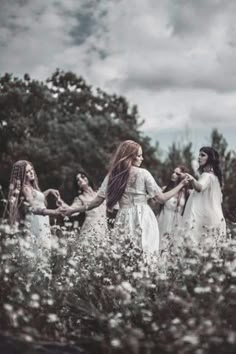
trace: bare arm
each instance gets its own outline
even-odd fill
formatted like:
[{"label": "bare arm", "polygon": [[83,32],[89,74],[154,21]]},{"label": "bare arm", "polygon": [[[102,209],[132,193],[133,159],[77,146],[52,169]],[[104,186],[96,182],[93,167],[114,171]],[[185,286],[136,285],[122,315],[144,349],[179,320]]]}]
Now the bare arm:
[{"label": "bare arm", "polygon": [[104,198],[100,196],[96,196],[93,200],[88,203],[81,206],[73,207],[64,207],[60,208],[61,213],[62,213],[67,216],[69,216],[75,213],[82,212],[86,212],[87,210],[91,210],[99,206],[104,202],[105,198]]},{"label": "bare arm", "polygon": [[23,192],[25,198],[28,203],[29,203],[31,212],[34,214],[38,215],[42,215],[46,216],[47,215],[55,216],[60,214],[58,209],[53,210],[51,209],[47,209],[46,206],[42,208],[36,207],[32,207],[33,203],[33,198],[34,198],[32,189],[27,187],[24,187]]},{"label": "bare arm", "polygon": [[198,192],[200,192],[204,190],[204,185],[196,180],[192,175],[186,173],[186,175],[188,179],[188,180],[194,189],[195,190]]},{"label": "bare arm", "polygon": [[183,179],[178,185],[172,189],[166,192],[160,192],[156,195],[154,199],[159,203],[163,204],[164,203],[180,191],[186,184],[187,183],[187,179]]}]

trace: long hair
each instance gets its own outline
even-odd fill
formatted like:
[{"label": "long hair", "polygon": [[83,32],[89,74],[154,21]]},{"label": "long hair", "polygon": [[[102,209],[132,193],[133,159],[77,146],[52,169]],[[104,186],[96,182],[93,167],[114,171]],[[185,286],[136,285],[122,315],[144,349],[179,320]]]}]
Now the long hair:
[{"label": "long hair", "polygon": [[[9,224],[12,226],[16,221],[20,221],[23,215],[23,206],[24,200],[23,189],[26,182],[26,167],[29,163],[29,165],[34,166],[28,161],[24,160],[20,160],[13,164],[11,174],[9,188],[7,207],[8,211],[8,216]],[[37,190],[40,190],[38,184],[38,178],[34,172],[35,177],[32,183],[32,187]]]},{"label": "long hair", "polygon": [[88,180],[88,184],[94,191],[94,184],[90,177],[82,170],[80,170],[75,174],[73,184],[74,190],[74,194],[77,194],[74,196],[78,196],[78,194],[82,194],[83,192],[82,188],[79,187],[77,180],[77,175],[80,174],[84,177],[86,177]]},{"label": "long hair", "polygon": [[140,145],[134,141],[130,140],[126,140],[119,145],[112,159],[110,169],[108,175],[107,200],[107,205],[108,209],[112,210],[116,203],[120,200],[125,190],[129,176],[131,167],[132,167],[133,163],[137,157]]},{"label": "long hair", "polygon": [[209,165],[213,169],[214,173],[217,177],[221,187],[222,185],[222,173],[220,165],[219,156],[219,154],[213,147],[205,146],[200,149],[200,152],[203,152],[207,154],[208,158],[207,162],[206,162],[205,166],[200,166],[199,168],[199,172],[202,173],[204,172],[204,168]]},{"label": "long hair", "polygon": [[[188,188],[187,187],[183,187],[178,193],[177,196],[176,213],[180,204],[180,199],[182,195],[182,192],[184,195],[185,202],[184,205],[183,210],[181,214],[183,215],[186,203],[189,196]],[[182,178],[181,179],[180,175],[176,181],[173,181],[170,179],[167,185],[163,190],[163,193],[167,192],[172,189],[177,185],[179,184]],[[175,168],[179,168],[182,173],[188,173],[189,171],[189,170],[186,166],[182,165],[179,165]],[[159,210],[158,214],[160,215],[160,214],[164,207],[164,204],[161,204]]]}]

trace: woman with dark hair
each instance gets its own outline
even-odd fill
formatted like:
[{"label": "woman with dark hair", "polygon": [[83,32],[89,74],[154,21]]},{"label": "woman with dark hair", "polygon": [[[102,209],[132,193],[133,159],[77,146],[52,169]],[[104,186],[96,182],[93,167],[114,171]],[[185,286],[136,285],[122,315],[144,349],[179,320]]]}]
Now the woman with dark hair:
[{"label": "woman with dark hair", "polygon": [[90,202],[81,207],[75,208],[60,208],[67,216],[77,212],[83,212],[98,207],[106,198],[108,210],[112,210],[119,203],[119,210],[117,214],[115,223],[114,230],[119,236],[123,235],[130,238],[136,244],[140,245],[144,252],[158,252],[159,248],[159,233],[157,221],[153,212],[147,202],[149,198],[157,198],[160,202],[164,202],[170,198],[180,190],[185,185],[184,181],[181,181],[179,185],[164,194],[150,173],[146,169],[140,168],[143,159],[141,146],[137,143],[131,140],[127,140],[119,145],[112,159],[110,169],[99,190],[97,197]]},{"label": "woman with dark hair", "polygon": [[222,194],[221,190],[222,182],[222,174],[220,166],[219,155],[217,151],[214,148],[205,146],[200,149],[198,158],[200,178],[197,181],[193,176],[186,174],[193,188],[193,190],[187,202],[183,217],[183,226],[187,229],[194,240],[198,242],[203,235],[213,235],[216,237],[226,235],[226,225],[222,210]]},{"label": "woman with dark hair", "polygon": [[[88,236],[100,235],[101,236],[103,235],[106,229],[106,207],[104,203],[97,208],[92,210],[85,210],[85,219],[80,230],[80,238],[84,238],[86,236],[85,240],[88,240]],[[87,174],[83,171],[78,171],[75,177],[74,185],[76,192],[76,196],[73,201],[70,207],[74,209],[74,208],[78,208],[82,207],[86,205],[98,195],[94,188],[94,184]],[[60,199],[57,203],[62,206],[67,207],[67,205]]]},{"label": "woman with dark hair", "polygon": [[[182,219],[185,206],[189,195],[189,191],[186,185],[177,193],[171,198],[161,205],[159,211],[157,218],[159,227],[161,244],[165,244],[163,236],[171,236],[173,237],[182,223]],[[185,173],[189,170],[184,166],[180,165],[175,168],[172,174],[169,182],[165,188],[164,186],[163,192],[166,192],[178,185],[181,180],[185,177]]]}]

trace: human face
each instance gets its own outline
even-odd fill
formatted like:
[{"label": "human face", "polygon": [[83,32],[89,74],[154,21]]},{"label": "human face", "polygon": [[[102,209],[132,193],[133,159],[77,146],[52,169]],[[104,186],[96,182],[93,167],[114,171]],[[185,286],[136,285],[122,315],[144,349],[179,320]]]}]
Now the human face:
[{"label": "human face", "polygon": [[76,180],[79,187],[83,189],[84,187],[89,185],[89,183],[88,179],[84,174],[80,173],[78,173],[76,177]]},{"label": "human face", "polygon": [[205,152],[201,151],[199,153],[198,162],[200,167],[205,167],[203,166],[207,165],[208,160],[208,156]]},{"label": "human face", "polygon": [[133,163],[134,166],[139,167],[144,159],[143,160],[142,149],[143,148],[139,147],[137,156],[136,157],[136,158]]},{"label": "human face", "polygon": [[172,182],[176,182],[182,179],[183,173],[182,175],[181,169],[177,167],[178,168],[175,168],[171,176],[171,180]]},{"label": "human face", "polygon": [[26,180],[27,182],[31,182],[34,181],[35,177],[35,173],[33,167],[29,164],[27,164],[26,169]]}]

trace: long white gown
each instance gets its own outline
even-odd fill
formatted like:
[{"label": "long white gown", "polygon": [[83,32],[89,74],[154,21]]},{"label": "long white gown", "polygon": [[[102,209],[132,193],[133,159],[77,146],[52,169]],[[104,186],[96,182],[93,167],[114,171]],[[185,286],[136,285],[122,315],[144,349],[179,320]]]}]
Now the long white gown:
[{"label": "long white gown", "polygon": [[217,238],[221,237],[226,235],[226,225],[222,210],[222,194],[221,189],[218,178],[213,173],[205,172],[201,174],[201,175],[198,181],[202,187],[202,191],[200,192],[193,190],[186,204],[186,205],[183,217],[183,225],[184,233],[197,243],[201,240],[201,238],[206,236],[211,235]]},{"label": "long white gown", "polygon": [[185,203],[185,195],[182,193],[174,196],[165,202],[161,211],[157,218],[159,227],[160,235],[160,249],[165,249],[168,242],[174,242],[174,238],[177,237],[178,230],[182,226],[182,222],[183,216],[182,217],[183,210]]},{"label": "long white gown", "polygon": [[[159,251],[159,232],[157,220],[152,210],[147,202],[149,198],[153,198],[162,190],[156,183],[153,177],[147,170],[138,167],[132,166],[126,188],[119,202],[119,209],[115,221],[114,230],[121,238],[123,236],[131,239],[134,243],[142,248],[145,253],[154,253]],[[106,176],[98,192],[99,196],[106,198],[108,180],[108,176]]]}]

